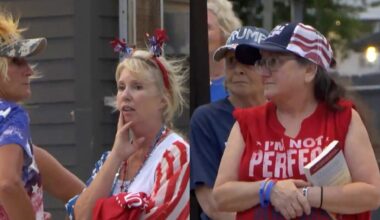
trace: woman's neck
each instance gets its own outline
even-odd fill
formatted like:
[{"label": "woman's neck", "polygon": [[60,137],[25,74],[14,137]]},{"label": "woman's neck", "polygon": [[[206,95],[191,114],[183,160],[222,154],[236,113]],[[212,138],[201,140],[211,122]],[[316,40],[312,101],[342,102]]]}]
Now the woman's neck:
[{"label": "woman's neck", "polygon": [[263,95],[247,96],[236,96],[231,94],[228,98],[232,105],[236,108],[241,108],[252,107],[260,105],[265,103],[266,100],[265,99]]},{"label": "woman's neck", "polygon": [[302,126],[302,122],[308,117],[314,113],[317,107],[318,103],[314,96],[312,92],[299,92],[298,94],[294,95],[284,98],[281,101],[277,100],[273,100],[276,105],[276,114],[279,122],[285,129],[285,134],[290,137],[294,138],[298,135],[300,131]]},{"label": "woman's neck", "polygon": [[153,123],[149,125],[143,124],[145,125],[132,125],[131,132],[132,132],[133,140],[135,140],[139,138],[144,137],[144,140],[140,147],[141,150],[144,151],[149,151],[152,146],[152,145],[161,129],[163,125],[163,123]]},{"label": "woman's neck", "polygon": [[313,92],[304,92],[285,99],[274,101],[276,105],[277,109],[277,114],[293,118],[303,119],[313,113],[318,103],[318,102],[315,98]]}]

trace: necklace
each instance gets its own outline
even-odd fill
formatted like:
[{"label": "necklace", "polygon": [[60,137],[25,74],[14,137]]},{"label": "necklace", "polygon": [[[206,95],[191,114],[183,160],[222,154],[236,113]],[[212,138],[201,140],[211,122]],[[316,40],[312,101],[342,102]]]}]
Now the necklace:
[{"label": "necklace", "polygon": [[[162,126],[156,136],[154,140],[150,149],[144,157],[144,159],[142,164],[139,168],[136,173],[131,180],[127,183],[125,181],[127,174],[127,170],[128,162],[124,161],[117,174],[116,173],[116,178],[120,175],[120,171],[123,170],[121,178],[120,192],[126,192],[132,184],[143,168],[145,166],[146,162],[150,157],[152,153],[159,143],[166,137],[169,132],[169,130],[166,126]],[[117,181],[115,181],[114,186],[116,182]]]}]

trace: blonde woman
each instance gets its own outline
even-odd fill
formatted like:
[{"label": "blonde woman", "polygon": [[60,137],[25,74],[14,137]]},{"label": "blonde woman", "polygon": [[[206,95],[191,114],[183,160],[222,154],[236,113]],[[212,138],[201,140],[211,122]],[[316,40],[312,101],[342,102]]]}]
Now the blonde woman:
[{"label": "blonde woman", "polygon": [[119,112],[118,128],[114,144],[111,151],[104,153],[96,165],[85,191],[73,199],[67,204],[68,212],[71,218],[82,219],[189,219],[189,150],[187,142],[172,129],[171,122],[176,112],[181,109],[184,103],[183,92],[183,75],[180,75],[182,68],[178,66],[174,66],[163,57],[156,57],[152,53],[142,50],[137,50],[120,62],[116,71],[117,92],[116,101],[116,107]]},{"label": "blonde woman", "polygon": [[84,188],[84,184],[76,177],[67,170],[53,157],[46,151],[33,145],[31,138],[29,124],[29,115],[19,103],[24,101],[31,96],[30,79],[34,72],[27,60],[28,57],[38,54],[45,48],[47,43],[45,38],[23,39],[21,35],[21,31],[18,27],[18,20],[13,18],[9,13],[2,11],[0,14],[0,220],[23,220],[34,219],[41,220],[51,218],[50,214],[44,213],[43,198],[43,189],[49,192],[50,194],[64,202],[79,192]]}]

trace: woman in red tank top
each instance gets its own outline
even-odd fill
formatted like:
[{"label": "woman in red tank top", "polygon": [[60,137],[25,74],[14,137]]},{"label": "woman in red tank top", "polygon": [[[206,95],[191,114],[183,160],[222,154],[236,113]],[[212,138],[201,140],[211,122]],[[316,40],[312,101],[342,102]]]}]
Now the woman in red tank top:
[{"label": "woman in red tank top", "polygon": [[[237,212],[237,219],[341,219],[370,220],[370,210],[380,207],[380,173],[367,131],[359,115],[350,101],[344,99],[344,90],[328,74],[329,68],[335,64],[331,47],[325,37],[312,27],[301,23],[288,23],[274,28],[267,38],[260,46],[262,59],[256,62],[255,67],[262,75],[265,88],[264,93],[269,102],[262,106],[255,108],[235,110],[234,115],[237,121],[232,129],[220,166],[213,194],[220,210]],[[338,140],[338,146],[343,152],[351,177],[352,181],[341,185],[317,186],[307,182],[303,168],[321,152],[333,140]],[[235,53],[237,58],[251,56],[247,51],[248,45],[237,46]]]}]

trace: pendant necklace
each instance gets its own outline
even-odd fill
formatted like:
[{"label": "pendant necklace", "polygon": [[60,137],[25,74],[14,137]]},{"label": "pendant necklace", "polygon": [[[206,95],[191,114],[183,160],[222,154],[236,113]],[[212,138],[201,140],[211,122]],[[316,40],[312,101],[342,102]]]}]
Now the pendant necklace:
[{"label": "pendant necklace", "polygon": [[116,175],[117,177],[120,175],[120,171],[123,170],[121,178],[120,192],[127,192],[129,188],[132,184],[143,168],[154,150],[161,141],[166,137],[169,132],[169,130],[166,126],[162,126],[156,136],[150,149],[146,154],[144,157],[143,163],[142,164],[135,174],[132,179],[128,182],[125,181],[127,174],[127,170],[128,162],[124,160],[122,167],[121,167]]}]

